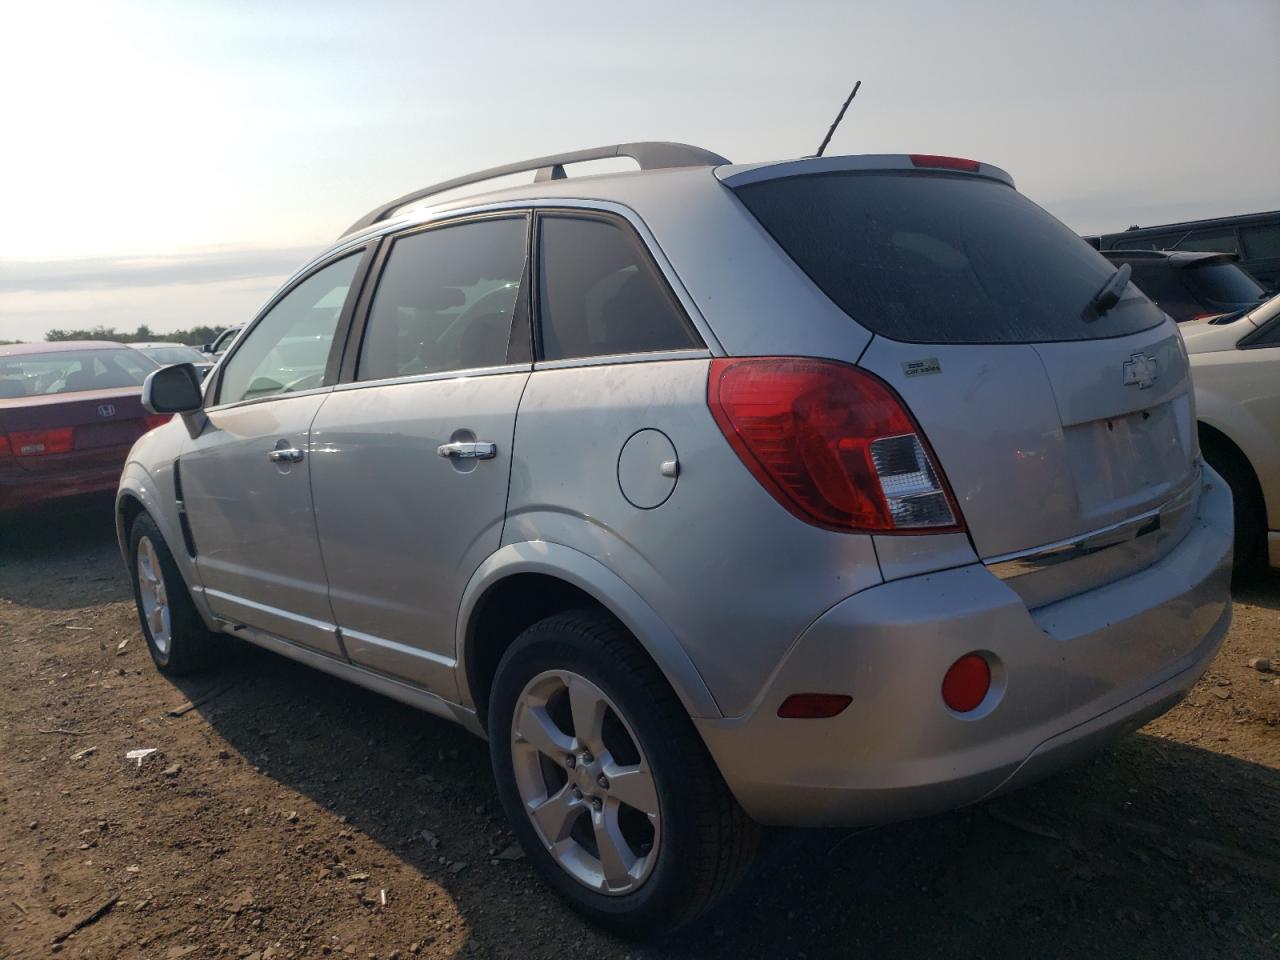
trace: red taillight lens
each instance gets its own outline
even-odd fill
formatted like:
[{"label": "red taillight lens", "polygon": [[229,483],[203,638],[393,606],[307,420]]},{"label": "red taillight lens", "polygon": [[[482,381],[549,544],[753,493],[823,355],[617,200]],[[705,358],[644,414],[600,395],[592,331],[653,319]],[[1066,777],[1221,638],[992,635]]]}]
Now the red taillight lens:
[{"label": "red taillight lens", "polygon": [[817,719],[834,717],[844,710],[852,701],[852,696],[836,694],[806,693],[789,695],[778,709],[777,715],[782,718],[799,719]]},{"label": "red taillight lens", "polygon": [[710,363],[707,403],[719,427],[750,472],[789,511],[808,522],[846,532],[908,533],[963,530],[959,512],[921,432],[897,395],[876,376],[842,363],[804,358],[717,358]]},{"label": "red taillight lens", "polygon": [[13,455],[8,436],[0,433],[0,457],[5,457]]},{"label": "red taillight lens", "polygon": [[19,432],[9,433],[8,438],[12,453],[16,456],[37,456],[66,453],[72,451],[74,428],[67,427],[44,431]]},{"label": "red taillight lens", "polygon": [[1223,315],[1223,312],[1219,311],[1212,311],[1210,312],[1203,312],[1196,314],[1190,318],[1190,322],[1200,321]]},{"label": "red taillight lens", "polygon": [[980,168],[980,162],[963,158],[938,155],[910,154],[909,157],[914,166],[919,167],[957,170],[976,173]]},{"label": "red taillight lens", "polygon": [[149,431],[167,423],[172,419],[173,414],[155,414],[153,415],[148,415],[144,418],[145,424],[145,430]]},{"label": "red taillight lens", "polygon": [[986,697],[991,683],[991,675],[990,666],[980,654],[972,653],[962,657],[952,664],[944,676],[942,684],[942,696],[947,706],[958,713],[967,713],[977,708]]}]

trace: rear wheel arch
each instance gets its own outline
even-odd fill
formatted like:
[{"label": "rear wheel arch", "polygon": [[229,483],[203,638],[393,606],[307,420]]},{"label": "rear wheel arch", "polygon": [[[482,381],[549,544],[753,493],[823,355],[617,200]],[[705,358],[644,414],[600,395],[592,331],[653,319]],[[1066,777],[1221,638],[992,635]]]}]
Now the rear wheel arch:
[{"label": "rear wheel arch", "polygon": [[1261,485],[1251,461],[1238,444],[1223,431],[1203,421],[1197,423],[1202,454],[1207,462],[1222,474],[1230,487],[1237,502],[1234,507],[1237,533],[1236,561],[1237,566],[1260,557],[1267,520],[1265,502]]},{"label": "rear wheel arch", "polygon": [[528,627],[548,617],[573,609],[596,608],[616,620],[660,671],[692,717],[720,717],[721,711],[683,647],[654,611],[627,584],[593,558],[563,545],[542,542],[513,544],[503,548],[480,567],[465,591],[460,609],[457,640],[460,687],[482,724],[486,722],[490,689],[497,666],[507,648]]}]

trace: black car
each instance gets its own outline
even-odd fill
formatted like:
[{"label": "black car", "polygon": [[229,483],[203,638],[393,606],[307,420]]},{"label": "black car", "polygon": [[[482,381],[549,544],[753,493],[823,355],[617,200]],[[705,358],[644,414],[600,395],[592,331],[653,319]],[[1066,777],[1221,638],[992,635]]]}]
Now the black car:
[{"label": "black car", "polygon": [[1236,264],[1235,254],[1192,252],[1135,250],[1104,250],[1101,254],[1115,264],[1129,264],[1132,270],[1131,280],[1153,301],[1175,320],[1181,322],[1240,311],[1256,306],[1266,295],[1262,287]]},{"label": "black car", "polygon": [[1124,231],[1084,238],[1101,251],[1117,250],[1152,250],[1231,253],[1239,255],[1239,266],[1273,292],[1280,288],[1280,211],[1265,212],[1143,227],[1133,226]]}]

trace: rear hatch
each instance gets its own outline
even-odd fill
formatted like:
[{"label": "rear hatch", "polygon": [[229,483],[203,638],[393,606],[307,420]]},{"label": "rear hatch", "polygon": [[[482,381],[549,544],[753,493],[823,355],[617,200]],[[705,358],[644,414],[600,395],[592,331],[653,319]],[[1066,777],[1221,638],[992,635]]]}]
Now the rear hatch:
[{"label": "rear hatch", "polygon": [[875,335],[861,358],[843,357],[877,374],[898,391],[924,430],[959,503],[974,549],[1033,607],[1129,574],[1163,555],[1189,527],[1194,510],[1197,451],[1187,358],[1175,325],[1131,283],[1112,307],[1099,312],[1093,302],[1117,269],[1070,230],[994,175],[921,168],[803,172],[804,164],[788,164],[786,176],[726,181],[774,239],[839,307]]},{"label": "rear hatch", "polygon": [[139,387],[133,387],[0,399],[0,436],[7,438],[6,457],[28,473],[63,472],[71,465],[90,467],[97,463],[123,459],[123,455],[141,435],[168,417],[149,417],[141,403]]}]

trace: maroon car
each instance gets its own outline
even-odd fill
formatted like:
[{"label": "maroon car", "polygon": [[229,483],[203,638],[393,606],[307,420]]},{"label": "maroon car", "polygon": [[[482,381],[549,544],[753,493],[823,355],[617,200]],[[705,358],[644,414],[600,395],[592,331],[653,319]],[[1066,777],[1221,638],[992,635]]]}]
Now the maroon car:
[{"label": "maroon car", "polygon": [[158,364],[136,351],[118,343],[82,342],[0,345],[0,513],[8,514],[65,497],[115,490],[130,446],[144,433],[170,418],[147,414],[140,403],[141,383]]}]

